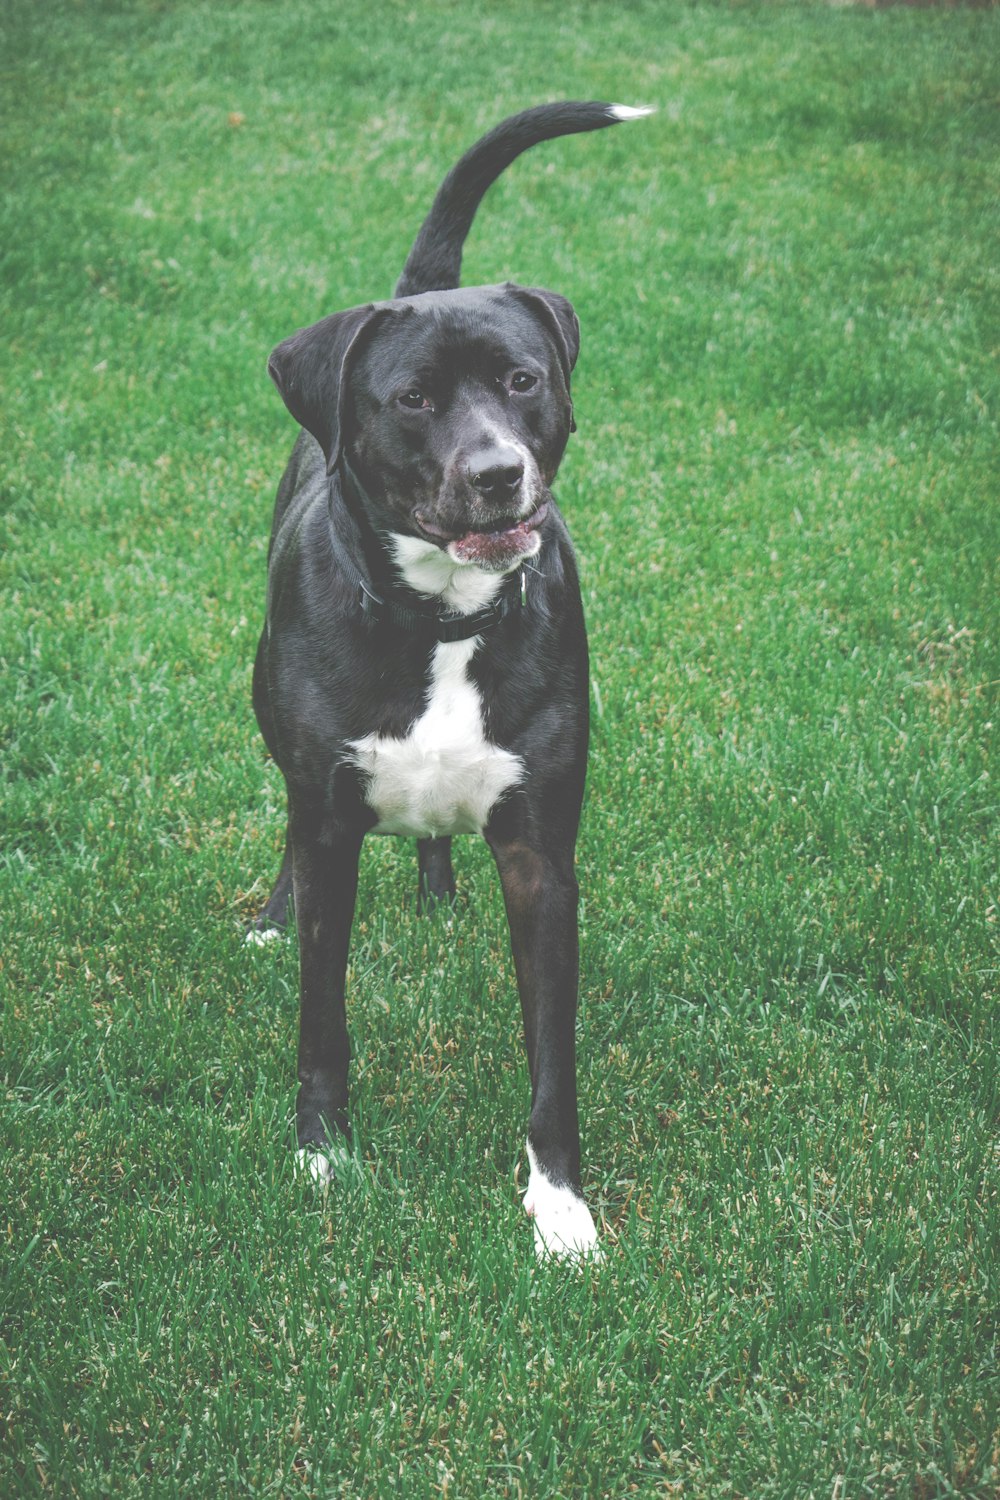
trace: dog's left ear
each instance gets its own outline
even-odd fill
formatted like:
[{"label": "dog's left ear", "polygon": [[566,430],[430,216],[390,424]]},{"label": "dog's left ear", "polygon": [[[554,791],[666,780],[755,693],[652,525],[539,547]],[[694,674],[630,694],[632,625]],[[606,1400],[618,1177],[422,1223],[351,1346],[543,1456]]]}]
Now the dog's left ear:
[{"label": "dog's left ear", "polygon": [[344,439],[344,420],[347,386],[351,368],[364,340],[374,325],[391,311],[386,305],[367,304],[332,315],[290,336],[275,348],[268,361],[268,370],[292,416],[318,440],[327,459],[328,473],[336,468]]},{"label": "dog's left ear", "polygon": [[[520,301],[531,309],[553,337],[559,357],[567,395],[570,391],[571,374],[579,355],[580,343],[580,327],[578,318],[570,302],[559,294],[540,288],[528,288],[509,284],[509,289]],[[571,407],[571,431],[577,430]]]}]

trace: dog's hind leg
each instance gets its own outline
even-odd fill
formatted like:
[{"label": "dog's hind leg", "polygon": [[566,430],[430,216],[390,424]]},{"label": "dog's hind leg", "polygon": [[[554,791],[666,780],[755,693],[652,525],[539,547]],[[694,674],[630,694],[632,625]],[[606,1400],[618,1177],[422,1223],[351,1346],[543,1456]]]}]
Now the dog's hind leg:
[{"label": "dog's hind leg", "polygon": [[419,881],[418,888],[418,912],[427,913],[440,901],[447,901],[450,905],[454,901],[456,889],[451,860],[451,837],[419,839],[417,844]]},{"label": "dog's hind leg", "polygon": [[293,884],[291,840],[286,830],[285,847],[280,871],[270,896],[246,934],[246,943],[261,945],[283,935],[287,925]]}]

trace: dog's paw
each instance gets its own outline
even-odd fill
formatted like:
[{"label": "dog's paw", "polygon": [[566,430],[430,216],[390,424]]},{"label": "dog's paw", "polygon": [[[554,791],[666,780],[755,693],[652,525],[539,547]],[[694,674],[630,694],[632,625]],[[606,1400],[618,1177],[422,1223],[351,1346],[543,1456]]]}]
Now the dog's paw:
[{"label": "dog's paw", "polygon": [[[602,1260],[603,1255],[593,1218],[584,1201],[568,1190],[550,1189],[541,1205],[536,1201],[525,1208],[533,1222],[535,1254],[541,1261],[550,1258],[569,1261]],[[562,1201],[555,1201],[551,1195],[560,1192]]]},{"label": "dog's paw", "polygon": [[539,1168],[529,1147],[531,1173],[523,1201],[524,1210],[532,1220],[536,1255],[542,1260],[550,1258],[570,1261],[601,1260],[603,1256],[594,1220],[583,1198],[569,1187],[553,1184]]},{"label": "dog's paw", "polygon": [[262,947],[285,937],[285,929],[275,926],[271,926],[260,928],[255,926],[250,928],[245,934],[244,943],[247,946]]},{"label": "dog's paw", "polygon": [[333,1179],[344,1176],[354,1168],[354,1159],[347,1144],[336,1143],[324,1147],[313,1145],[298,1149],[295,1154],[296,1167],[299,1173],[311,1179],[320,1186],[327,1186]]}]

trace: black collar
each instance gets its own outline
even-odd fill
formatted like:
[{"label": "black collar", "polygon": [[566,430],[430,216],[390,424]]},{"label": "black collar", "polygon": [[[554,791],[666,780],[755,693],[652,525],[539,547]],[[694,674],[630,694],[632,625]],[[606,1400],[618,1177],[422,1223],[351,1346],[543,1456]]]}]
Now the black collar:
[{"label": "black collar", "polygon": [[[443,609],[440,604],[430,600],[415,607],[392,597],[391,586],[379,593],[342,552],[338,552],[339,560],[355,591],[356,604],[361,613],[374,624],[384,622],[440,643],[464,641],[494,628],[511,613],[518,613],[526,607],[526,573],[523,565],[504,578],[500,590],[490,604],[470,614]],[[360,482],[343,454],[339,464],[341,485],[347,507],[359,525],[370,526],[362,509],[363,521],[357,514],[357,501],[364,492]]]},{"label": "black collar", "polygon": [[374,622],[384,621],[409,632],[425,635],[440,643],[463,641],[492,629],[510,614],[522,610],[526,602],[526,579],[523,568],[505,578],[499,592],[491,604],[470,614],[442,610],[439,606],[428,603],[427,609],[415,609],[388,598],[380,597],[360,575],[356,576],[358,606],[363,614]]}]

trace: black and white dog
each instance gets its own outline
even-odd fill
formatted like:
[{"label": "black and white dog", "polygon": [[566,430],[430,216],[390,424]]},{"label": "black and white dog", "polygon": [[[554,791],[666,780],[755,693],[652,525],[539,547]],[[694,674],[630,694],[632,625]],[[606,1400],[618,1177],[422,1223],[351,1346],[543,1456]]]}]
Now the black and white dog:
[{"label": "black and white dog", "polygon": [[263,736],[287,783],[288,823],[282,872],[248,939],[262,942],[284,926],[293,894],[302,968],[297,1121],[300,1158],[320,1179],[336,1168],[347,1142],[349,1040],[345,1020],[345,975],[362,840],[370,832],[417,837],[420,904],[452,898],[451,835],[483,833],[500,872],[522,1007],[531,1079],[527,1208],[539,1253],[578,1257],[597,1251],[596,1226],[581,1194],[575,1057],[578,951],[574,850],[584,785],[588,729],[588,647],[572,548],[550,489],[574,423],[569,380],[579,348],[579,325],[570,303],[553,292],[509,284],[459,290],[462,247],[478,205],[489,186],[522,151],[551,137],[602,128],[649,112],[616,105],[566,102],[535,108],[505,121],[476,144],[446,177],[410,254],[393,298],[340,312],[288,338],[273,351],[268,369],[301,432],[278,491],[270,545],[267,614],[254,671],[254,707]]}]

